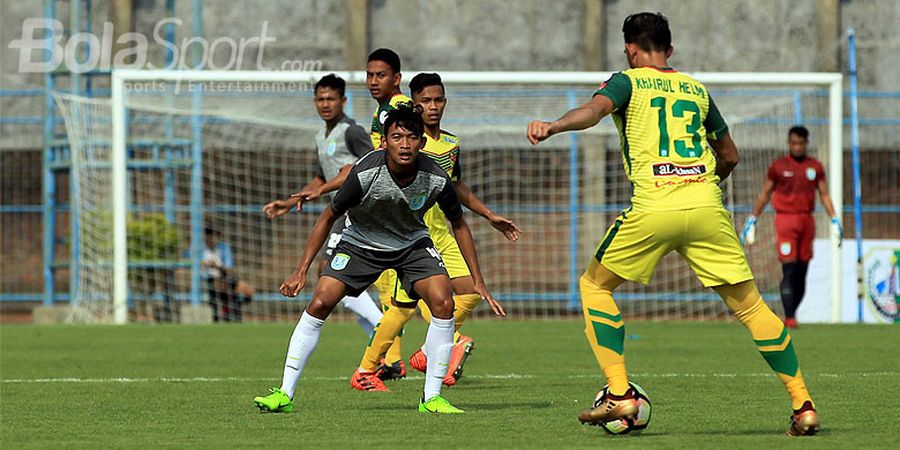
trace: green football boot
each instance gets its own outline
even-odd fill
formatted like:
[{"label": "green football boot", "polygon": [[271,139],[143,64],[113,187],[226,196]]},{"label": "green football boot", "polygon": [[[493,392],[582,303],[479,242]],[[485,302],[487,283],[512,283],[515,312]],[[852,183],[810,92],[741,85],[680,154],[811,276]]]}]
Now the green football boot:
[{"label": "green football boot", "polygon": [[292,411],[293,408],[292,399],[279,388],[269,388],[270,394],[265,396],[258,396],[253,399],[254,402],[261,412],[288,413]]},{"label": "green football boot", "polygon": [[435,413],[442,414],[460,414],[466,412],[451,405],[447,400],[437,394],[426,401],[423,399],[419,405],[419,412]]}]

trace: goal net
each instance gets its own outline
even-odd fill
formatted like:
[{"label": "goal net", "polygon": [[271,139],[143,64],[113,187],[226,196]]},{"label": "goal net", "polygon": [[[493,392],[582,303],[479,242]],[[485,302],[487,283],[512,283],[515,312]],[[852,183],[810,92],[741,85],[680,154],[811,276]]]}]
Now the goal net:
[{"label": "goal net", "polygon": [[[115,71],[111,98],[99,99],[59,95],[56,99],[65,118],[77,187],[78,251],[73,320],[96,322],[177,320],[185,305],[207,306],[216,282],[204,268],[205,247],[223,250],[228,282],[245,321],[295,320],[315,283],[315,267],[300,302],[277,294],[279,283],[292,271],[324,200],[272,221],[262,214],[263,204],[295,193],[315,175],[315,133],[323,124],[314,107],[312,85],[324,73]],[[610,119],[587,131],[556,136],[533,148],[524,137],[527,123],[534,119],[551,120],[587,100],[609,73],[476,73],[443,72],[448,102],[442,127],[461,137],[462,178],[495,211],[515,221],[525,233],[518,243],[507,242],[482,219],[467,212],[488,286],[514,317],[563,317],[580,311],[577,280],[616,214],[628,206],[631,190],[624,171],[618,135]],[[785,153],[788,127],[800,123],[811,129],[811,153],[825,164],[837,205],[841,196],[840,135],[840,74],[696,74],[706,84],[727,121],[743,158],[733,176],[724,183],[724,201],[740,229],[763,182],[769,162]],[[661,262],[649,287],[628,282],[617,291],[617,301],[626,315],[648,319],[716,319],[728,316],[726,308],[710,289],[705,289],[675,252]],[[779,272],[771,211],[759,220],[756,244],[747,251],[762,292],[777,310]],[[364,73],[337,73],[348,81],[346,113],[368,130],[375,104],[364,87]],[[827,239],[829,230],[824,214],[818,215],[818,237]]]}]

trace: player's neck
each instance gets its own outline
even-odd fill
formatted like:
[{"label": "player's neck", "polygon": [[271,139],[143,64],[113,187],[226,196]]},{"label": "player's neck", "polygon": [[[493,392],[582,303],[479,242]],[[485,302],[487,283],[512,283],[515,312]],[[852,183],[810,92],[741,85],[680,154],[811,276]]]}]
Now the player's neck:
[{"label": "player's neck", "polygon": [[667,68],[670,67],[664,52],[639,52],[635,59],[635,67],[646,67]]},{"label": "player's neck", "polygon": [[436,124],[438,125],[430,126],[426,125],[425,130],[426,134],[434,140],[438,140],[440,137],[441,132],[440,129],[440,124]]},{"label": "player's neck", "polygon": [[341,120],[343,120],[344,116],[343,112],[331,119],[325,121],[326,127],[326,136],[328,135]]},{"label": "player's neck", "polygon": [[391,98],[392,98],[397,95],[402,93],[399,88],[395,88],[391,93],[381,98],[376,99],[376,100],[379,104],[380,105],[389,102]]},{"label": "player's neck", "polygon": [[402,187],[411,184],[415,179],[417,172],[417,166],[415,163],[404,166],[395,163],[390,157],[386,155],[387,159],[387,167],[390,174],[396,183]]}]

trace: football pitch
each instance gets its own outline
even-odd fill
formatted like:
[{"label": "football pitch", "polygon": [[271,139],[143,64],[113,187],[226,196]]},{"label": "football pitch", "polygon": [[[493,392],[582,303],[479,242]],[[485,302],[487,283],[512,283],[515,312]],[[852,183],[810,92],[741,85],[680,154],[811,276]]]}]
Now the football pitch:
[{"label": "football pitch", "polygon": [[[367,338],[355,323],[344,320],[326,324],[319,346],[300,381],[293,414],[260,414],[250,399],[280,382],[283,359],[292,324],[213,326],[1,326],[0,334],[0,406],[3,448],[39,447],[88,448],[129,447],[381,448],[390,447],[465,448],[674,448],[778,448],[788,444],[806,448],[900,448],[898,401],[900,397],[900,328],[888,326],[803,326],[792,333],[802,368],[821,415],[822,431],[812,438],[789,438],[783,435],[790,421],[788,395],[759,355],[746,331],[738,323],[627,323],[626,355],[632,380],[646,388],[654,407],[649,428],[640,436],[607,437],[600,428],[580,425],[576,419],[578,411],[590,404],[603,379],[584,338],[580,321],[477,320],[467,324],[465,331],[476,339],[477,347],[458,386],[444,389],[445,396],[468,413],[460,416],[422,415],[416,409],[423,377],[413,371],[405,380],[389,382],[390,393],[368,393],[351,390],[347,379],[357,365]],[[424,339],[425,324],[418,320],[406,329],[403,352],[408,356]]]}]

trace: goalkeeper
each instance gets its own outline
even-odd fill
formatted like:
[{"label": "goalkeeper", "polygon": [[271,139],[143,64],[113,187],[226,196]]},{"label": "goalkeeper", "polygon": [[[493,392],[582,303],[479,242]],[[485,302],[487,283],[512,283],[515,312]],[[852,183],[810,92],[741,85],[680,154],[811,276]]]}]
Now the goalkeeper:
[{"label": "goalkeeper", "polygon": [[805,293],[808,266],[813,254],[813,241],[815,234],[815,221],[812,215],[815,204],[815,191],[818,190],[823,207],[831,218],[831,222],[840,243],[842,236],[841,222],[835,211],[828,189],[822,164],[816,159],[808,155],[809,131],[803,125],[790,128],[788,135],[789,154],[774,161],[769,167],[764,185],[755,202],[751,215],[747,220],[741,235],[741,241],[749,246],[755,242],[756,222],[771,197],[775,211],[776,246],[783,273],[780,291],[785,316],[784,323],[790,328],[797,328],[795,313]]}]

